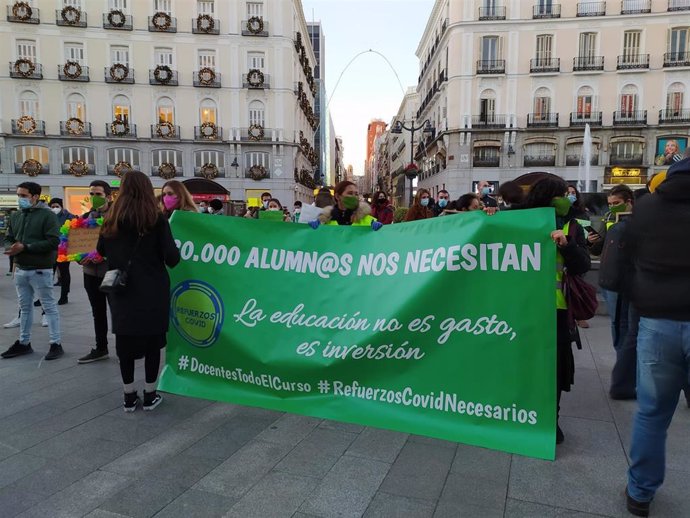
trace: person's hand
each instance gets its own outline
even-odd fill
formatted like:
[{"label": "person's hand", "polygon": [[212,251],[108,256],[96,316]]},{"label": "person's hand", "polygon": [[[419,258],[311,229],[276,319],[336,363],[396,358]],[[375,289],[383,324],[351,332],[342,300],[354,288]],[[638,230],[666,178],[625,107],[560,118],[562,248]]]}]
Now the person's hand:
[{"label": "person's hand", "polygon": [[380,222],[376,221],[372,221],[371,226],[374,231],[377,231],[383,227],[383,224]]},{"label": "person's hand", "polygon": [[312,220],[314,221],[310,221],[308,224],[312,229],[316,230],[320,225],[320,221],[316,220]]},{"label": "person's hand", "polygon": [[591,243],[595,243],[601,240],[602,239],[600,235],[596,233],[590,233],[587,238],[588,242]]},{"label": "person's hand", "polygon": [[24,244],[19,242],[14,242],[10,247],[5,250],[5,255],[11,256],[15,256],[25,250],[25,246]]},{"label": "person's hand", "polygon": [[556,230],[551,233],[551,238],[557,246],[561,247],[565,247],[568,243],[566,235],[564,234],[562,230]]},{"label": "person's hand", "polygon": [[490,216],[494,215],[498,212],[498,208],[496,207],[485,207],[483,210],[486,214]]}]

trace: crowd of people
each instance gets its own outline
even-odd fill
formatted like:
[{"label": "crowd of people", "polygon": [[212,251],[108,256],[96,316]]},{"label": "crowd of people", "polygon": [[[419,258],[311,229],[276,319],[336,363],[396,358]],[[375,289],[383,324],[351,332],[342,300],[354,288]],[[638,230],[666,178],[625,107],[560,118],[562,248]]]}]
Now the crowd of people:
[{"label": "crowd of people", "polygon": [[[586,322],[576,321],[570,309],[566,278],[583,276],[591,267],[592,256],[601,258],[600,290],[611,319],[611,337],[616,356],[609,393],[612,399],[637,399],[639,408],[634,421],[629,480],[626,490],[628,510],[639,516],[648,516],[650,503],[663,480],[666,431],[683,390],[690,408],[690,297],[690,247],[677,230],[690,227],[690,153],[674,163],[665,175],[652,179],[647,188],[634,193],[625,184],[614,187],[608,194],[608,210],[600,223],[588,211],[578,190],[555,175],[545,175],[526,191],[513,181],[502,184],[496,198],[486,180],[478,183],[478,192],[464,194],[452,201],[448,191],[440,190],[435,200],[427,189],[418,189],[403,221],[408,222],[481,210],[487,213],[553,207],[555,216],[551,238],[556,248],[556,400],[559,407],[562,392],[570,390],[575,378],[573,344],[580,345],[579,327],[587,327]],[[110,310],[124,390],[124,411],[131,412],[141,405],[145,411],[155,409],[163,398],[155,391],[169,322],[169,270],[181,260],[167,221],[176,210],[225,215],[225,207],[219,199],[197,205],[183,184],[174,180],[166,182],[157,198],[149,178],[136,170],[125,174],[115,202],[110,185],[98,179],[90,183],[90,210],[78,217],[68,213],[58,197],[46,205],[40,201],[41,186],[29,181],[17,186],[19,210],[12,215],[5,240],[5,253],[13,262],[19,309],[19,339],[0,356],[7,359],[32,353],[31,332],[34,301],[40,301],[49,332],[49,348],[44,360],[53,360],[63,356],[58,305],[67,304],[70,285],[69,263],[56,263],[60,224],[72,218],[103,219],[96,255],[80,261],[93,317],[95,344],[89,353],[77,360],[82,364],[109,358],[107,306]],[[368,226],[375,231],[394,222],[395,211],[385,191],[373,194],[370,205],[360,194],[355,183],[343,180],[333,190],[323,189],[316,194],[313,210],[319,215],[305,222],[315,229],[322,225]],[[261,206],[248,209],[243,217],[262,219],[262,213],[279,213],[275,221],[298,222],[305,206],[295,200],[292,213],[267,191],[260,196]],[[134,385],[134,360],[145,357],[145,386],[141,400]],[[59,273],[60,297],[55,300],[53,282],[56,267]],[[556,444],[566,439],[557,419]],[[663,224],[666,220],[676,222],[678,226]]]}]

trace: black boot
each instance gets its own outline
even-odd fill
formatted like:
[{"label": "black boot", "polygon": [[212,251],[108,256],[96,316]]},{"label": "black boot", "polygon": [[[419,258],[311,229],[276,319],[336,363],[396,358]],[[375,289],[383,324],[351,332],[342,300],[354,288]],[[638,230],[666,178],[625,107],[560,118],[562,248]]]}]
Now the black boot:
[{"label": "black boot", "polygon": [[124,402],[123,407],[124,411],[128,413],[136,411],[137,405],[141,402],[136,391],[131,393],[124,393]]}]

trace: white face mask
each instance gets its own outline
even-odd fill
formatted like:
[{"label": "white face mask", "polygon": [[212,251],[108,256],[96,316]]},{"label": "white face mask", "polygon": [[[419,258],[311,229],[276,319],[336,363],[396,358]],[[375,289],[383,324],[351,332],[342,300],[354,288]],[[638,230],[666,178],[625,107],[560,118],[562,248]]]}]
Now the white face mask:
[{"label": "white face mask", "polygon": [[51,210],[54,214],[59,215],[62,210],[61,208],[57,207],[53,208],[51,208]]},{"label": "white face mask", "polygon": [[269,208],[266,210],[271,211],[278,211],[282,210],[278,208],[273,207],[275,208]]}]

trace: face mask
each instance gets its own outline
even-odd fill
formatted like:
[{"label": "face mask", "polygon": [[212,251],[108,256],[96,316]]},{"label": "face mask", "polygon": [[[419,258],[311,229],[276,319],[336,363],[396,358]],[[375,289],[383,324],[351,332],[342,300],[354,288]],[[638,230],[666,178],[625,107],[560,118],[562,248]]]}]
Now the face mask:
[{"label": "face mask", "polygon": [[207,213],[212,214],[214,213],[214,210],[212,208],[208,208],[207,211]]},{"label": "face mask", "polygon": [[359,203],[359,198],[356,196],[343,196],[341,199],[344,207],[349,210],[354,210],[358,207]]},{"label": "face mask", "polygon": [[299,208],[295,208],[294,210],[294,214],[299,214],[301,213],[301,209]]},{"label": "face mask", "polygon": [[203,207],[199,207],[198,210],[199,213],[203,213],[207,212],[207,209]]},{"label": "face mask", "polygon": [[163,198],[163,204],[167,210],[170,210],[176,207],[178,203],[178,197],[175,195],[164,195]]},{"label": "face mask", "polygon": [[577,200],[577,196],[574,194],[569,194],[567,197],[571,204],[574,204]]},{"label": "face mask", "polygon": [[483,187],[481,191],[481,194],[485,196],[490,194],[490,192],[491,192],[489,187]]},{"label": "face mask", "polygon": [[33,204],[29,198],[24,198],[18,197],[18,205],[21,210],[30,208]]},{"label": "face mask", "polygon": [[620,213],[623,212],[627,212],[627,204],[623,203],[624,204],[615,205],[610,207],[609,210],[612,214]]},{"label": "face mask", "polygon": [[440,208],[444,208],[447,206],[448,202],[448,200],[446,199],[439,199],[438,202],[438,204]]},{"label": "face mask", "polygon": [[273,207],[275,208],[268,208],[268,211],[272,211],[271,212],[275,211],[279,211],[282,209],[277,208]]},{"label": "face mask", "polygon": [[569,211],[571,206],[570,202],[567,198],[563,197],[557,197],[552,200],[551,206],[555,208],[556,215],[562,217],[566,216]]},{"label": "face mask", "polygon": [[428,206],[429,202],[429,198],[423,198],[420,200],[420,204],[424,207]]},{"label": "face mask", "polygon": [[263,201],[262,204],[264,209],[267,209],[268,207],[269,202],[267,201]]},{"label": "face mask", "polygon": [[51,210],[53,213],[57,215],[60,214],[60,213],[62,209],[58,207],[54,207],[56,208],[51,208]]},{"label": "face mask", "polygon": [[90,198],[93,210],[98,210],[106,204],[106,200],[104,197],[98,196],[91,196]]},{"label": "face mask", "polygon": [[386,199],[384,198],[380,198],[377,200],[379,204],[384,204],[386,201]]}]

